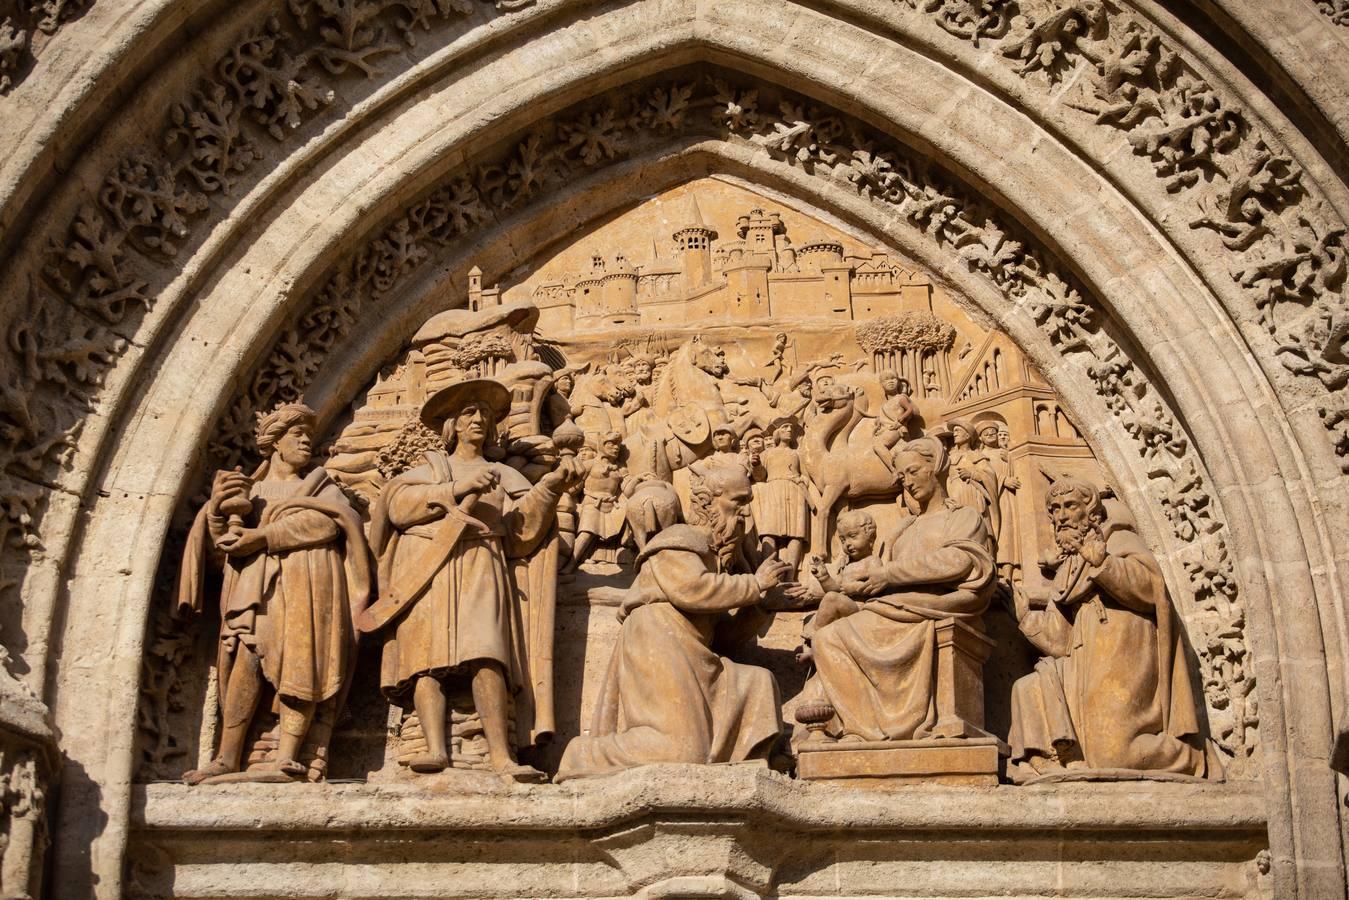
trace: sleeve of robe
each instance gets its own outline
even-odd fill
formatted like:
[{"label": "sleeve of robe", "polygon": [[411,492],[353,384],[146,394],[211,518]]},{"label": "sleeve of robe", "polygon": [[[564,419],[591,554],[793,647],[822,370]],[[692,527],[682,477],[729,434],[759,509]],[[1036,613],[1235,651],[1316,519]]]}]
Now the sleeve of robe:
[{"label": "sleeve of robe", "polygon": [[[445,517],[445,510],[443,504],[453,497],[453,483],[422,483],[409,476],[406,480],[395,479],[386,489],[386,502],[390,523],[397,529],[402,530]],[[414,474],[422,470],[414,470]]]},{"label": "sleeve of robe", "polygon": [[1025,637],[1036,647],[1048,656],[1063,658],[1067,656],[1072,648],[1072,627],[1057,605],[1051,604],[1042,610],[1030,610],[1019,620],[1019,627]]},{"label": "sleeve of robe", "polygon": [[[887,562],[885,568],[887,578],[894,587],[927,586],[946,586],[976,589],[986,583],[993,570],[992,557],[987,548],[989,541],[986,526],[977,511],[966,506],[950,511],[942,545],[922,553],[908,552]],[[902,541],[896,539],[894,550],[902,548]]]},{"label": "sleeve of robe", "polygon": [[1116,535],[1115,544],[1101,565],[1088,570],[1088,577],[1115,602],[1136,612],[1156,615],[1155,598],[1163,595],[1164,589],[1161,573],[1152,555],[1148,553],[1137,535],[1132,532],[1121,532]]},{"label": "sleeve of robe", "polygon": [[333,518],[315,510],[301,510],[283,516],[263,527],[268,553],[280,553],[327,544],[336,539],[339,533],[339,525]]},{"label": "sleeve of robe", "polygon": [[760,590],[756,576],[747,574],[735,575],[711,572],[696,552],[668,548],[648,558],[645,563],[666,599],[679,610],[690,613],[708,613],[728,611],[757,603],[760,598]]},{"label": "sleeve of robe", "polygon": [[530,486],[523,476],[519,475],[519,479],[527,489],[522,494],[519,485],[506,484],[509,500],[503,515],[503,522],[506,532],[506,555],[516,558],[527,556],[532,553],[549,533],[555,520],[555,510],[561,494],[541,483]]}]

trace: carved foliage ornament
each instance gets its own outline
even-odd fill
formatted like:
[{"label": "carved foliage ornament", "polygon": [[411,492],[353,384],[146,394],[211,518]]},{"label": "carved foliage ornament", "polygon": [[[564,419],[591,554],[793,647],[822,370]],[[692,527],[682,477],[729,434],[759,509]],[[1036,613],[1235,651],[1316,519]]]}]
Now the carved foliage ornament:
[{"label": "carved foliage ornament", "polygon": [[[84,414],[91,408],[105,374],[127,348],[142,314],[154,301],[156,276],[225,204],[216,199],[230,193],[246,177],[254,177],[266,143],[283,141],[310,116],[333,102],[339,77],[376,75],[380,60],[414,45],[418,34],[459,22],[476,10],[472,0],[286,0],[284,11],[243,32],[200,82],[169,108],[160,138],[126,155],[107,171],[98,189],[88,193],[60,237],[53,238],[26,282],[26,295],[13,301],[15,314],[0,353],[0,528],[0,548],[18,560],[42,549],[38,525],[48,487],[70,461]],[[49,35],[90,6],[90,0],[21,0],[0,6],[0,94],[25,67],[30,31]],[[496,0],[495,9],[509,11],[529,6],[533,0]],[[11,587],[19,579],[8,570],[0,580],[0,589]]]},{"label": "carved foliage ornament", "polygon": [[[789,93],[736,83],[728,74],[701,79],[692,75],[632,86],[620,94],[580,105],[469,163],[360,248],[330,278],[311,307],[284,332],[275,349],[217,430],[211,445],[214,466],[228,467],[243,461],[256,412],[300,397],[332,346],[348,336],[357,320],[411,271],[488,220],[497,220],[550,190],[573,181],[611,159],[629,158],[676,135],[708,135],[755,147],[775,159],[852,189],[866,198],[898,209],[914,227],[992,282],[1005,297],[1028,312],[1066,357],[1080,366],[1138,446],[1177,538],[1197,554],[1189,568],[1193,591],[1203,595],[1190,618],[1205,670],[1211,708],[1232,720],[1214,723],[1221,742],[1235,756],[1251,752],[1254,724],[1253,673],[1248,670],[1244,637],[1211,646],[1208,634],[1244,634],[1244,610],[1236,594],[1234,573],[1222,546],[1216,504],[1184,432],[1148,380],[1103,328],[1102,316],[1061,265],[987,203],[934,166],[859,123]],[[876,340],[941,338],[920,333],[919,323],[891,323]]]},{"label": "carved foliage ornament", "polygon": [[[1184,197],[1189,206],[1189,227],[1212,232],[1232,278],[1253,305],[1256,317],[1274,343],[1274,352],[1286,370],[1317,382],[1329,394],[1319,410],[1344,471],[1349,472],[1349,305],[1346,295],[1346,227],[1288,151],[1245,110],[1195,71],[1153,26],[1106,0],[895,0],[932,18],[942,29],[999,58],[1020,76],[1062,93],[1063,102],[1100,125],[1125,133],[1134,152],[1147,158],[1167,191]],[[1343,0],[1318,0],[1317,7],[1336,24],[1349,25],[1349,5]]]}]

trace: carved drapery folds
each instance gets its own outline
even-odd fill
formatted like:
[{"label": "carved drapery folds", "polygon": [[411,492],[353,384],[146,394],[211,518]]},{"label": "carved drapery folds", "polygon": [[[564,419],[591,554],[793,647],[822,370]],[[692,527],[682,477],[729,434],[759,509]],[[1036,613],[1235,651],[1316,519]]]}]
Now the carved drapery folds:
[{"label": "carved drapery folds", "polygon": [[[629,158],[673,135],[706,134],[753,147],[778,160],[895,209],[942,250],[956,253],[972,271],[984,276],[1011,302],[1026,310],[1063,355],[1078,365],[1135,443],[1178,541],[1193,548],[1186,564],[1194,591],[1206,598],[1195,609],[1205,637],[1196,641],[1214,709],[1231,711],[1232,721],[1218,728],[1224,748],[1238,756],[1249,753],[1254,737],[1253,679],[1243,642],[1229,636],[1244,633],[1245,619],[1229,558],[1221,550],[1219,515],[1203,469],[1181,427],[1147,378],[1104,329],[1103,315],[1063,266],[992,206],[933,165],[858,122],[784,91],[770,96],[762,85],[749,86],[728,75],[665,79],[580,105],[465,166],[367,243],[332,275],[313,306],[290,326],[217,430],[210,447],[219,466],[240,462],[248,427],[258,411],[298,397],[316,374],[327,351],[348,335],[361,314],[439,249],[612,159]],[[1210,583],[1232,584],[1232,594],[1208,592]],[[1224,688],[1221,673],[1240,679]]]}]

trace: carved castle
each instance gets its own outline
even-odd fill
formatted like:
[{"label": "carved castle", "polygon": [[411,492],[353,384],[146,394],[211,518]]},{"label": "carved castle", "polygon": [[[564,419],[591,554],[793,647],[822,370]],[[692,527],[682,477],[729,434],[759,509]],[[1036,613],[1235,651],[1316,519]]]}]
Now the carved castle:
[{"label": "carved castle", "polygon": [[843,244],[831,238],[812,239],[795,246],[779,213],[754,208],[738,218],[735,241],[718,241],[718,232],[707,225],[695,197],[691,195],[683,224],[670,235],[674,250],[663,257],[653,238],[649,260],[637,264],[623,256],[592,255],[589,272],[537,286],[531,298],[541,311],[541,327],[556,334],[627,326],[680,325],[689,323],[813,319],[858,320],[906,309],[930,310],[931,280],[902,266],[882,251],[863,256],[846,255]]}]

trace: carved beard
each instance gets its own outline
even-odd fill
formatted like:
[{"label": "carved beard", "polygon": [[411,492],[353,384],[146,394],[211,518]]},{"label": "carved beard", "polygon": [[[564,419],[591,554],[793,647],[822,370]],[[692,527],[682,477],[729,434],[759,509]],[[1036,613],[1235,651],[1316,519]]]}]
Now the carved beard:
[{"label": "carved beard", "polygon": [[1055,540],[1062,554],[1066,555],[1076,553],[1088,536],[1094,534],[1100,537],[1101,533],[1099,527],[1093,523],[1089,521],[1080,524],[1069,523],[1059,526],[1055,533]]},{"label": "carved beard", "polygon": [[708,511],[707,527],[710,532],[712,548],[717,555],[723,569],[728,569],[735,561],[738,549],[744,534],[744,521],[742,516],[725,516],[719,506],[713,505]]}]

